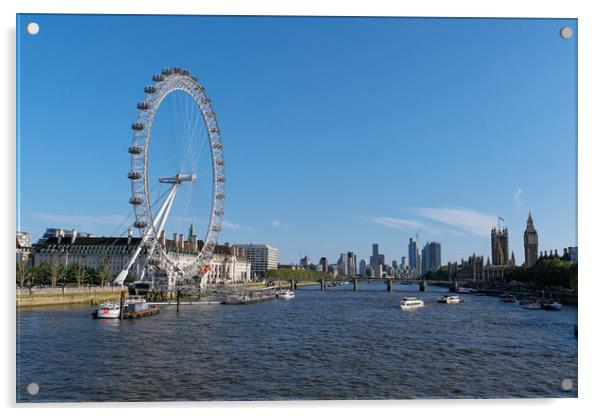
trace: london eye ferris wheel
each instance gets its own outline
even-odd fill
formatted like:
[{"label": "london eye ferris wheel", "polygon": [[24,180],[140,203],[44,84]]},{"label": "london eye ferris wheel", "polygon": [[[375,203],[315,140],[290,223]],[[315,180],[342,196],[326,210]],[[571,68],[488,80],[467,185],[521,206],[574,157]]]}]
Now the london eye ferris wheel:
[{"label": "london eye ferris wheel", "polygon": [[[197,78],[185,69],[175,67],[164,69],[160,74],[153,76],[153,84],[144,88],[145,99],[137,104],[138,114],[136,122],[132,124],[133,140],[128,150],[131,157],[130,170],[127,176],[131,183],[131,195],[129,202],[133,206],[135,217],[134,225],[140,232],[140,243],[127,264],[113,283],[123,284],[138,256],[144,251],[150,259],[148,267],[161,276],[166,288],[194,283],[203,285],[210,270],[210,261],[219,236],[224,212],[225,184],[223,148],[218,123],[209,98]],[[173,238],[167,245],[165,236],[166,230],[174,231]],[[189,230],[186,241],[182,233],[185,229]],[[198,237],[195,230],[201,230]]]}]

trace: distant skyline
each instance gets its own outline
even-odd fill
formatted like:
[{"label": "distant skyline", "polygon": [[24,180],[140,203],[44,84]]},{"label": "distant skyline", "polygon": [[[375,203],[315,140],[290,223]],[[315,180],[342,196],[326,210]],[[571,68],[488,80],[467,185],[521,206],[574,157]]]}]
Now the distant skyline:
[{"label": "distant skyline", "polygon": [[[576,59],[577,25],[574,19],[474,19],[130,16],[61,15],[21,15],[18,22],[19,168],[19,226],[37,240],[47,227],[76,228],[99,235],[112,235],[130,213],[127,148],[143,87],[164,67],[179,65],[196,74],[211,96],[221,127],[226,159],[227,192],[222,243],[269,243],[279,249],[281,263],[296,263],[307,254],[315,264],[323,255],[333,264],[343,252],[352,251],[368,261],[373,243],[377,243],[388,264],[407,255],[408,241],[420,230],[420,250],[428,240],[441,242],[442,264],[475,254],[491,255],[490,232],[500,215],[509,230],[509,245],[520,265],[524,258],[522,237],[531,210],[541,251],[576,245]],[[40,23],[40,34],[29,37],[23,29],[30,20]],[[566,40],[558,35],[562,26],[573,28],[573,38]]]}]

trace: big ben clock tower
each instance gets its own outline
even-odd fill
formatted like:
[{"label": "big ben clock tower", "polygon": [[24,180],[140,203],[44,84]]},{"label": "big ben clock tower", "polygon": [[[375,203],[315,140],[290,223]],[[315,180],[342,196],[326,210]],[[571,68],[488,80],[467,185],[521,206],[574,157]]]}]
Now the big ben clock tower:
[{"label": "big ben clock tower", "polygon": [[537,259],[538,251],[538,234],[533,224],[533,220],[530,212],[527,222],[527,226],[524,233],[525,262],[525,266],[529,267],[535,263]]}]

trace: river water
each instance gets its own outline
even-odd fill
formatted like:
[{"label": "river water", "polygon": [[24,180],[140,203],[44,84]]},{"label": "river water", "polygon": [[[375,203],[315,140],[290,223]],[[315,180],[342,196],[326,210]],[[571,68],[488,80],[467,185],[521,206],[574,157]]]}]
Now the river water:
[{"label": "river water", "polygon": [[[577,339],[572,331],[577,320],[577,308],[566,306],[560,311],[526,310],[517,305],[500,303],[496,297],[464,295],[465,303],[453,305],[439,304],[435,301],[445,289],[430,286],[425,294],[417,292],[417,286],[395,286],[393,293],[386,292],[384,284],[362,284],[359,292],[352,292],[352,285],[320,291],[316,286],[299,289],[294,300],[277,300],[251,305],[216,305],[182,306],[178,314],[173,306],[162,307],[160,315],[129,321],[91,319],[90,307],[68,306],[17,312],[17,402],[112,401],[359,399],[550,397],[577,397]],[[399,310],[399,301],[403,295],[417,296],[425,300],[425,307],[411,312]],[[574,386],[569,392],[560,388],[562,380],[569,378]],[[35,396],[26,392],[29,383],[36,383],[40,390]]]}]

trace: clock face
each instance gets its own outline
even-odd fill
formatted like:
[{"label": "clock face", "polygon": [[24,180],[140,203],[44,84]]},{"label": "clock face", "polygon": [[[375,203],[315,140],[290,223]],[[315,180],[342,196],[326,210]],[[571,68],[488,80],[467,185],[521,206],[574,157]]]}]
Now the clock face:
[{"label": "clock face", "polygon": [[528,243],[531,244],[535,244],[536,242],[536,236],[532,234],[531,233],[528,237]]}]

